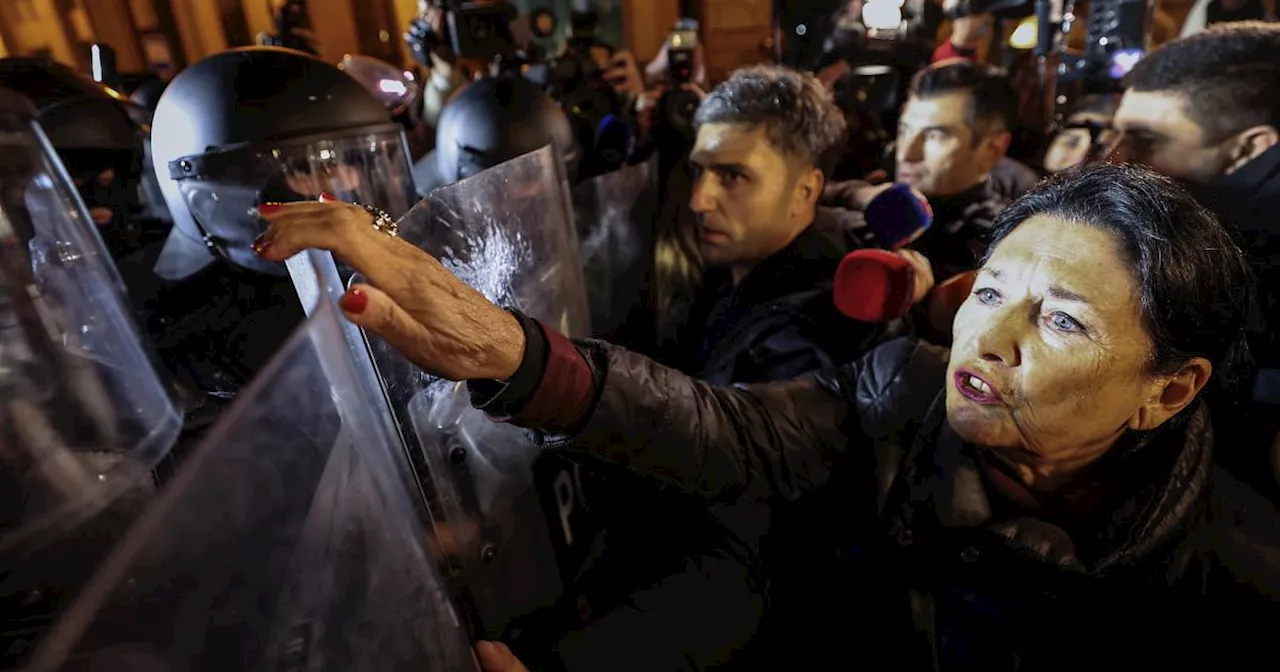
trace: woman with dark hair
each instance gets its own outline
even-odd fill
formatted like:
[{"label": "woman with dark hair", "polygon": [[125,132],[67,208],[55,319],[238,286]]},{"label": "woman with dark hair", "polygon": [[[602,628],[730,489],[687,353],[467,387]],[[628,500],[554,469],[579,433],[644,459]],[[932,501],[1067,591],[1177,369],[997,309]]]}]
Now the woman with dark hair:
[{"label": "woman with dark hair", "polygon": [[[1235,669],[1263,654],[1275,632],[1280,593],[1275,509],[1212,466],[1214,433],[1201,393],[1239,360],[1252,283],[1244,260],[1224,228],[1175,183],[1139,167],[1096,165],[1046,181],[1002,213],[972,294],[956,315],[951,353],[904,340],[887,343],[852,365],[785,383],[718,389],[606,344],[570,341],[532,320],[489,304],[420,250],[373,230],[366,211],[339,204],[290,204],[273,211],[258,253],[277,262],[307,247],[326,247],[371,278],[341,301],[348,319],[382,336],[430,373],[469,382],[476,406],[540,432],[547,448],[584,451],[657,475],[710,498],[798,497],[839,475],[841,486],[854,489],[849,516],[868,521],[857,555],[876,589],[847,595],[832,616],[850,624],[837,645],[845,657],[874,669],[1013,670],[1156,669]],[[486,644],[479,650],[486,669],[520,669],[504,647]],[[1230,441],[1230,428],[1217,428],[1218,441]]]}]

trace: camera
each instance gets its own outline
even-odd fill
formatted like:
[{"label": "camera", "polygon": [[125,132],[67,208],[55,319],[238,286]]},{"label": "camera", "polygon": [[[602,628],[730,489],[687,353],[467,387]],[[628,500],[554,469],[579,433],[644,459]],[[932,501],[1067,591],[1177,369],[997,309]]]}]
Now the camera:
[{"label": "camera", "polygon": [[660,119],[661,125],[682,136],[692,136],[694,116],[701,101],[695,93],[684,89],[685,85],[693,82],[696,67],[695,54],[698,42],[698,21],[682,17],[668,36],[667,46],[668,56],[668,84],[666,92],[660,102],[661,115]]},{"label": "camera", "polygon": [[695,19],[683,18],[677,22],[675,27],[668,37],[668,80],[673,88],[678,88],[693,81],[693,75],[695,67],[695,53],[698,43],[698,23]]},{"label": "camera", "polygon": [[515,8],[507,2],[489,3],[463,2],[445,13],[449,43],[457,57],[490,63],[502,57],[510,55],[518,49],[509,24],[518,16]]},{"label": "camera", "polygon": [[1144,55],[1147,37],[1151,27],[1150,4],[1145,0],[1095,0],[1086,23],[1086,49],[1082,55],[1072,54],[1063,55],[1064,65],[1058,76],[1062,83],[1082,83],[1086,93],[1114,93],[1123,89],[1123,79]]},{"label": "camera", "polygon": [[444,0],[432,6],[444,13],[439,28],[432,26],[425,12],[411,22],[404,38],[415,60],[427,68],[431,67],[430,54],[434,53],[449,62],[456,62],[458,58],[487,63],[503,59],[510,60],[518,50],[511,28],[511,23],[518,15],[517,10],[508,2],[485,3]]}]

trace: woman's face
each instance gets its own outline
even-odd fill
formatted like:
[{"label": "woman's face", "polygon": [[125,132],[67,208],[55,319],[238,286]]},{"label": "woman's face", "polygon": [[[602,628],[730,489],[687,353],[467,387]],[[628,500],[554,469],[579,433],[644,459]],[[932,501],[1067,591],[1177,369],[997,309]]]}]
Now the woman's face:
[{"label": "woman's face", "polygon": [[1038,215],[1020,225],[1000,243],[978,275],[973,291],[954,320],[955,338],[948,372],[946,402],[949,424],[966,440],[993,450],[993,454],[1032,481],[1074,471],[1103,455],[1125,428],[1140,425],[1143,407],[1160,396],[1159,383],[1149,372],[1150,339],[1144,328],[1132,273],[1112,236],[1101,229]]}]

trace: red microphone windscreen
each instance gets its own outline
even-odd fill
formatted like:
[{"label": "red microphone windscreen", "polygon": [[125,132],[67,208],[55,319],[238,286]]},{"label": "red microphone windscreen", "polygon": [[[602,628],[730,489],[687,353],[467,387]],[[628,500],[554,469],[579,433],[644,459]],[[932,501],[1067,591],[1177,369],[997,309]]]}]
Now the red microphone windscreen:
[{"label": "red microphone windscreen", "polygon": [[841,262],[836,272],[833,289],[833,296],[836,307],[843,314],[855,320],[874,323],[888,322],[906,315],[912,304],[915,278],[912,266],[905,258],[892,252],[876,249],[862,249],[849,253]]}]

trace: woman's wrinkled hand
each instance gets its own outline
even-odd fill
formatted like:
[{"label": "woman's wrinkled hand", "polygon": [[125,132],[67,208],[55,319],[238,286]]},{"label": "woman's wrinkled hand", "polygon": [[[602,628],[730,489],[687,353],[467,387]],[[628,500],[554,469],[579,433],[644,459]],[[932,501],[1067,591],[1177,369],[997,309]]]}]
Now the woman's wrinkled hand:
[{"label": "woman's wrinkled hand", "polygon": [[259,206],[259,214],[270,226],[254,244],[255,251],[266,260],[280,262],[308,248],[329,249],[335,257],[364,275],[367,284],[352,285],[339,304],[350,321],[379,336],[428,373],[452,380],[507,379],[517,370],[524,353],[524,333],[515,317],[454,276],[433,256],[410,244],[374,228],[372,216],[364,209],[322,195],[320,202],[302,202]]},{"label": "woman's wrinkled hand", "polygon": [[475,647],[477,657],[483,672],[528,672],[528,670],[504,644],[494,642],[480,641]]}]

